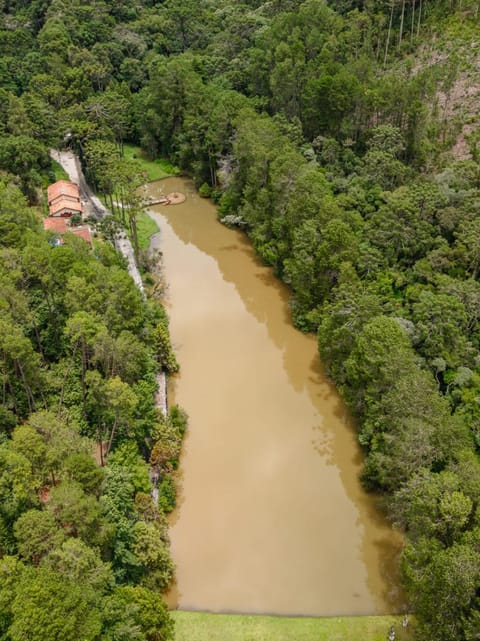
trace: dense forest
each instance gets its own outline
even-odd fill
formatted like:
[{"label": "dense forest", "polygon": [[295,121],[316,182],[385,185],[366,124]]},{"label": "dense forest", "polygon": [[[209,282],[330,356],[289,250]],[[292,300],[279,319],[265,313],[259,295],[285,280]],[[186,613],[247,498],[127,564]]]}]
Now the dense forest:
[{"label": "dense forest", "polygon": [[[178,0],[152,1],[2,0],[0,23],[0,237],[2,401],[0,435],[0,638],[12,641],[66,639],[156,640],[169,638],[172,629],[158,593],[172,578],[164,516],[174,499],[168,472],[175,464],[185,417],[177,411],[163,421],[153,406],[154,375],[160,365],[172,365],[164,312],[156,303],[143,301],[108,243],[97,244],[93,255],[72,238],[54,250],[39,227],[36,211],[44,181],[52,178],[48,147],[69,144],[80,157],[91,182],[113,205],[139,172],[122,155],[124,142],[138,143],[150,157],[168,157],[193,177],[202,194],[215,199],[223,222],[245,229],[260,256],[292,289],[292,320],[302,331],[317,332],[321,358],[357,420],[359,441],[366,455],[362,483],[382,496],[391,521],[407,534],[402,569],[411,607],[420,621],[419,637],[427,641],[472,641],[480,636],[480,173],[478,142],[479,1],[475,0],[243,0]],[[149,498],[147,458],[152,449],[166,481],[159,508]],[[90,452],[96,441],[107,441],[110,450],[104,468],[95,465]],[[58,628],[66,608],[75,613],[75,630]]]},{"label": "dense forest", "polygon": [[[174,570],[168,549],[168,534],[165,516],[176,504],[171,472],[177,461],[185,424],[184,414],[174,407],[167,418],[155,408],[156,373],[160,367],[176,365],[170,349],[165,311],[156,301],[145,301],[129,276],[120,258],[108,243],[96,243],[93,253],[84,241],[68,233],[60,247],[40,227],[38,215],[27,204],[19,189],[5,176],[0,182],[1,381],[2,387],[0,457],[0,639],[163,639],[172,638],[172,626],[160,594],[172,580]],[[161,477],[158,503],[152,500],[148,456]]]}]

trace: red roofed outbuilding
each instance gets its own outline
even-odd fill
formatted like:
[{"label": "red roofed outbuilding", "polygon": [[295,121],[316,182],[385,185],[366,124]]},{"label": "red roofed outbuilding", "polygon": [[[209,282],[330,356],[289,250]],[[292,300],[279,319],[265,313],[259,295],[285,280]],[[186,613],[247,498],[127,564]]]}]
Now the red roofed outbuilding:
[{"label": "red roofed outbuilding", "polygon": [[57,234],[59,237],[56,242],[51,244],[59,245],[64,243],[63,235],[68,232],[83,239],[91,248],[93,245],[91,230],[88,226],[76,227],[69,227],[65,218],[48,217],[43,219],[43,226],[46,231],[50,231]]},{"label": "red roofed outbuilding", "polygon": [[51,231],[60,234],[64,234],[67,230],[67,224],[65,218],[56,218],[48,217],[43,219],[43,226],[45,230]]},{"label": "red roofed outbuilding", "polygon": [[71,228],[69,231],[73,234],[81,238],[86,242],[92,247],[92,238],[91,234],[90,229],[89,227],[84,227],[82,228]]}]

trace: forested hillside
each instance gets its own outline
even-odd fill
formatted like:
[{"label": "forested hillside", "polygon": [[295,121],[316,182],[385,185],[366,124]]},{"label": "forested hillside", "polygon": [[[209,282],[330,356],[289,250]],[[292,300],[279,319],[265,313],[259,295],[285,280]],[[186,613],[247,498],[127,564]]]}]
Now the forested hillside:
[{"label": "forested hillside", "polygon": [[[171,358],[165,313],[157,303],[144,301],[114,250],[104,242],[96,244],[93,254],[83,240],[67,234],[62,245],[53,244],[17,187],[3,178],[0,182],[0,280],[1,284],[0,339],[2,393],[0,444],[0,582],[0,638],[40,640],[67,639],[171,639],[172,626],[160,594],[172,580],[174,569],[168,550],[168,536],[165,514],[174,507],[171,479],[166,473],[176,462],[184,428],[184,417],[175,407],[166,419],[154,406],[155,374]],[[159,506],[152,500],[147,460],[150,450],[162,477]]]},{"label": "forested hillside", "polygon": [[[0,201],[2,298],[2,520],[1,553],[12,555],[2,562],[2,598],[2,632],[6,639],[20,640],[35,603],[35,582],[42,582],[45,603],[57,601],[52,572],[71,585],[89,585],[75,596],[78,607],[88,607],[92,619],[85,618],[85,639],[161,639],[145,623],[155,588],[164,586],[170,575],[163,523],[145,497],[146,469],[140,455],[162,431],[151,406],[155,350],[166,344],[154,334],[163,312],[144,303],[105,244],[93,257],[71,239],[64,247],[51,250],[19,192],[33,205],[39,202],[39,186],[52,175],[47,148],[68,143],[79,154],[92,181],[107,198],[121,193],[129,174],[121,154],[124,142],[138,143],[150,157],[167,157],[193,176],[202,193],[216,200],[223,222],[242,226],[260,255],[292,289],[292,319],[301,330],[317,332],[321,357],[357,420],[359,439],[366,456],[362,479],[368,489],[382,494],[392,522],[405,530],[404,577],[412,607],[421,622],[420,638],[435,641],[474,640],[480,635],[480,324],[480,169],[478,148],[479,4],[476,0],[339,0],[249,0],[179,0],[126,2],[65,0],[3,1],[0,23],[0,165],[3,187]],[[85,438],[108,438],[114,427],[126,437],[110,454],[104,471],[92,467]],[[63,433],[62,452],[47,456],[54,424]],[[137,614],[118,624],[119,603],[128,603]],[[32,531],[35,518],[45,534],[35,545],[24,533]],[[65,512],[68,506],[93,512],[89,519]],[[47,485],[52,492],[47,502],[39,491]],[[74,571],[66,559],[84,559]],[[91,608],[93,593],[104,595]]]}]

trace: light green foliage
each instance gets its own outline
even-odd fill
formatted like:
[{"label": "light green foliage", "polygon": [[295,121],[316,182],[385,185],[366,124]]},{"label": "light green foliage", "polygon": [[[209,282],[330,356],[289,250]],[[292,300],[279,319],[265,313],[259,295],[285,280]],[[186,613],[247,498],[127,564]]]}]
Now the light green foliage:
[{"label": "light green foliage", "polygon": [[465,629],[473,631],[478,623],[475,606],[476,590],[480,576],[480,554],[469,545],[455,544],[451,548],[438,550],[423,540],[419,548],[408,547],[404,555],[409,564],[406,579],[416,609],[421,619],[428,620],[428,624],[420,626],[419,632],[423,638],[429,641],[454,641],[464,637]]},{"label": "light green foliage", "polygon": [[470,445],[469,435],[463,422],[452,416],[448,402],[438,395],[437,387],[433,378],[429,373],[417,370],[412,370],[397,378],[388,391],[371,405],[359,435],[360,442],[369,449],[365,468],[361,477],[367,485],[376,485],[393,490],[398,488],[421,468],[431,469],[444,466],[446,461],[463,446],[467,449]]},{"label": "light green foliage", "polygon": [[381,313],[382,309],[379,297],[374,293],[370,293],[358,277],[352,266],[348,263],[340,266],[338,287],[334,291],[334,297],[319,309],[318,345],[321,356],[333,378],[339,383],[344,383],[346,377],[345,364],[353,348],[356,338],[364,324]]},{"label": "light green foliage", "polygon": [[168,612],[165,604],[157,593],[142,587],[137,587],[128,586],[120,588],[118,592],[121,598],[123,597],[127,603],[133,604],[137,610],[135,617],[144,634],[147,641],[168,641],[174,638],[173,622]]},{"label": "light green foliage", "polygon": [[147,571],[142,580],[142,584],[152,589],[163,590],[168,586],[173,577],[174,567],[162,538],[161,532],[155,525],[139,521],[134,525],[134,536],[135,540],[133,548],[134,553],[140,563]]},{"label": "light green foliage", "polygon": [[85,494],[79,484],[72,481],[64,481],[57,486],[52,488],[47,506],[48,511],[52,514],[59,526],[67,536],[79,537],[91,544],[102,545],[107,534],[103,521],[100,504],[95,497]]},{"label": "light green foliage", "polygon": [[[158,424],[153,435],[155,439],[150,456],[150,465],[160,474],[160,481],[158,485],[159,506],[164,513],[168,514],[176,507],[177,491],[174,470],[177,469],[182,442],[187,426],[187,414],[177,406],[172,406],[166,420]],[[158,526],[162,529],[162,523]]]},{"label": "light green foliage", "polygon": [[[69,424],[65,421],[57,417],[53,412],[41,411],[30,415],[28,425],[39,434],[45,445],[45,455],[42,466],[43,480],[50,480],[54,482],[63,469],[68,456],[76,452],[90,453],[91,449],[91,444],[80,436],[77,427],[73,422]],[[31,452],[30,457],[35,454]]]},{"label": "light green foliage", "polygon": [[12,319],[6,316],[0,318],[0,337],[1,363],[6,383],[10,388],[12,396],[16,404],[16,413],[22,417],[37,408],[35,397],[43,389],[44,379],[39,354],[35,352],[32,343],[22,330]]},{"label": "light green foliage", "polygon": [[107,454],[110,452],[116,436],[117,430],[123,430],[128,434],[133,436],[133,416],[138,400],[133,390],[117,376],[107,380],[105,387],[105,398],[108,422],[110,427],[110,432],[108,441]]},{"label": "light green foliage", "polygon": [[167,521],[162,511],[154,500],[151,495],[139,492],[135,497],[135,502],[134,509],[139,519],[148,523],[154,523],[162,533],[162,537],[166,543],[168,541],[167,526]]},{"label": "light green foliage", "polygon": [[45,460],[47,453],[47,446],[44,439],[40,433],[28,424],[16,428],[12,434],[12,448],[30,461],[32,473],[37,477],[40,482],[44,481],[46,473],[45,466]]},{"label": "light green foliage", "polygon": [[143,172],[147,174],[148,181],[156,181],[179,173],[179,169],[173,165],[167,160],[160,159],[152,160],[148,159],[141,148],[127,143],[124,147],[124,154],[127,159],[137,160]]},{"label": "light green foliage", "polygon": [[121,466],[105,467],[105,483],[103,495],[101,500],[107,513],[114,517],[118,514],[130,515],[133,511],[134,499],[134,487],[130,472]]},{"label": "light green foliage", "polygon": [[399,263],[409,266],[419,257],[433,247],[435,234],[432,224],[433,213],[429,207],[423,207],[419,210],[419,203],[425,200],[424,196],[417,197],[416,190],[403,186],[384,195],[385,203],[371,217],[368,224],[370,241],[382,251],[391,264]]},{"label": "light green foliage", "polygon": [[227,638],[231,641],[301,641],[330,641],[334,640],[351,641],[386,641],[390,629],[393,625],[397,633],[395,638],[401,641],[410,641],[414,638],[413,633],[414,625],[411,616],[408,628],[405,632],[401,625],[402,618],[398,616],[336,617],[324,617],[320,618],[304,617],[300,618],[256,615],[220,614],[176,610],[170,613],[175,623],[175,632],[177,641],[223,641]]},{"label": "light green foliage", "polygon": [[181,447],[182,437],[177,428],[169,418],[167,420],[157,425],[154,434],[155,441],[150,457],[150,464],[158,468],[162,471],[167,472],[171,471],[178,460]]},{"label": "light green foliage", "polygon": [[389,153],[394,157],[399,158],[406,148],[403,140],[402,133],[400,129],[391,125],[379,125],[369,131],[369,138],[367,144],[368,148]]},{"label": "light green foliage", "polygon": [[411,477],[407,484],[397,491],[394,497],[394,511],[399,522],[408,529],[410,537],[414,540],[426,537],[438,539],[442,544],[448,546],[452,544],[467,527],[473,511],[473,501],[461,491],[460,478],[454,473],[447,471],[437,474],[421,471]]},{"label": "light green foliage", "polygon": [[136,492],[141,492],[148,493],[150,489],[149,470],[147,463],[142,459],[134,442],[127,442],[122,444],[112,452],[108,459],[108,463],[109,467],[118,466],[124,469],[128,470],[132,482]]},{"label": "light green foliage", "polygon": [[423,290],[412,306],[413,315],[412,319],[415,323],[422,351],[426,357],[432,359],[439,356],[445,359],[448,366],[454,367],[465,361],[468,356],[468,344],[466,339],[467,317],[464,306],[457,298],[443,294],[435,294],[428,290]]},{"label": "light green foliage", "polygon": [[24,571],[15,589],[15,597],[11,607],[13,616],[13,622],[10,628],[10,634],[13,641],[76,641],[80,638],[89,641],[97,639],[101,629],[101,618],[97,606],[97,598],[92,590],[84,584],[73,582],[46,568],[30,569]]},{"label": "light green foliage", "polygon": [[173,622],[160,596],[154,592],[142,587],[125,586],[117,588],[111,596],[106,599],[104,607],[104,616],[106,624],[105,637],[106,641],[115,641],[119,639],[126,639],[138,641],[170,641],[173,637]]},{"label": "light green foliage", "polygon": [[51,163],[55,177],[55,181],[62,180],[68,180],[69,178],[68,176],[60,164],[53,160],[51,160]]},{"label": "light green foliage", "polygon": [[199,191],[199,195],[203,198],[209,198],[211,194],[211,189],[208,183],[204,183],[200,186]]},{"label": "light green foliage", "polygon": [[178,372],[179,366],[171,345],[167,322],[166,318],[163,319],[157,324],[155,332],[155,338],[158,362],[161,368],[170,373]]},{"label": "light green foliage", "polygon": [[109,564],[103,562],[100,558],[97,552],[80,539],[76,538],[68,538],[63,544],[52,549],[42,561],[42,567],[46,567],[60,574],[65,578],[77,584],[83,585],[87,585],[93,589],[96,593],[101,594],[111,588],[114,582],[113,575]]},{"label": "light green foliage", "polygon": [[3,556],[0,562],[0,633],[4,636],[8,635],[8,630],[12,622],[12,614],[11,609],[13,601],[15,597],[15,591],[24,568],[23,564],[17,557],[9,556]]},{"label": "light green foliage", "polygon": [[163,511],[168,514],[174,510],[176,506],[176,488],[175,483],[170,476],[165,476],[161,481],[158,488],[159,496],[159,504]]},{"label": "light green foliage", "polygon": [[0,444],[0,501],[2,513],[11,518],[17,516],[22,509],[26,509],[37,502],[36,492],[39,488],[39,484],[32,473],[30,464],[27,458],[21,454],[16,452],[10,448],[8,443]]},{"label": "light green foliage", "polygon": [[139,249],[142,251],[148,251],[150,244],[151,237],[159,231],[159,228],[156,222],[145,212],[140,212],[137,216],[136,223],[137,221],[137,228]]},{"label": "light green foliage", "polygon": [[31,136],[25,135],[3,135],[0,144],[0,169],[7,171],[20,176],[23,191],[32,203],[36,201],[36,195],[35,190],[39,185],[41,181],[39,173],[39,169],[45,169],[49,164],[49,159],[45,145]]},{"label": "light green foliage", "polygon": [[352,409],[360,415],[365,412],[367,406],[387,392],[393,379],[415,370],[415,360],[414,353],[407,335],[394,319],[383,316],[378,316],[366,324],[358,335],[351,353],[345,365],[348,388],[349,401]]},{"label": "light green foliage", "polygon": [[381,186],[385,190],[393,190],[404,182],[408,175],[408,171],[406,166],[395,158],[391,153],[377,149],[371,149],[364,155],[364,170],[366,178]]},{"label": "light green foliage", "polygon": [[350,227],[340,219],[333,219],[322,228],[313,220],[305,221],[294,233],[292,248],[294,258],[284,260],[285,274],[285,280],[294,288],[296,295],[294,302],[294,317],[297,323],[304,329],[310,329],[308,321],[302,319],[302,312],[309,311],[317,304],[321,303],[332,286],[338,280],[340,265],[344,262],[351,262],[355,260],[356,252],[357,238]]},{"label": "light green foliage", "polygon": [[0,179],[0,244],[5,247],[19,246],[27,229],[35,230],[39,230],[39,224],[32,210],[27,207],[24,199],[18,189],[11,183],[4,179]]},{"label": "light green foliage", "polygon": [[73,453],[65,461],[65,469],[70,479],[80,484],[85,492],[93,494],[98,496],[100,494],[104,477],[104,471],[93,459],[91,455],[80,453]]},{"label": "light green foliage", "polygon": [[23,513],[15,523],[14,530],[17,541],[19,554],[25,560],[30,561],[37,565],[44,556],[54,549],[59,547],[64,539],[64,535],[63,531],[58,529],[55,519],[50,512],[39,510],[30,510]]},{"label": "light green foliage", "polygon": [[133,530],[136,519],[134,508],[134,488],[129,471],[124,468],[117,466],[111,467],[107,466],[103,495],[101,499],[102,510],[107,522],[113,530],[113,539],[111,543],[112,553],[112,565],[117,582],[124,582],[136,573],[138,576],[138,560],[132,549],[135,539]]}]

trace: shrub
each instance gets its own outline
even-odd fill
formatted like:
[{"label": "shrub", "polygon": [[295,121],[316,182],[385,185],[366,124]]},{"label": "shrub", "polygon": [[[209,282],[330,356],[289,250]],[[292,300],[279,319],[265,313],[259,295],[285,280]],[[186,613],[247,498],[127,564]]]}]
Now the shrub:
[{"label": "shrub", "polygon": [[163,511],[167,514],[173,511],[176,505],[176,490],[174,482],[170,476],[165,476],[159,485],[159,504]]},{"label": "shrub", "polygon": [[200,186],[199,191],[199,195],[203,198],[209,198],[211,195],[212,190],[208,183],[205,182]]}]

